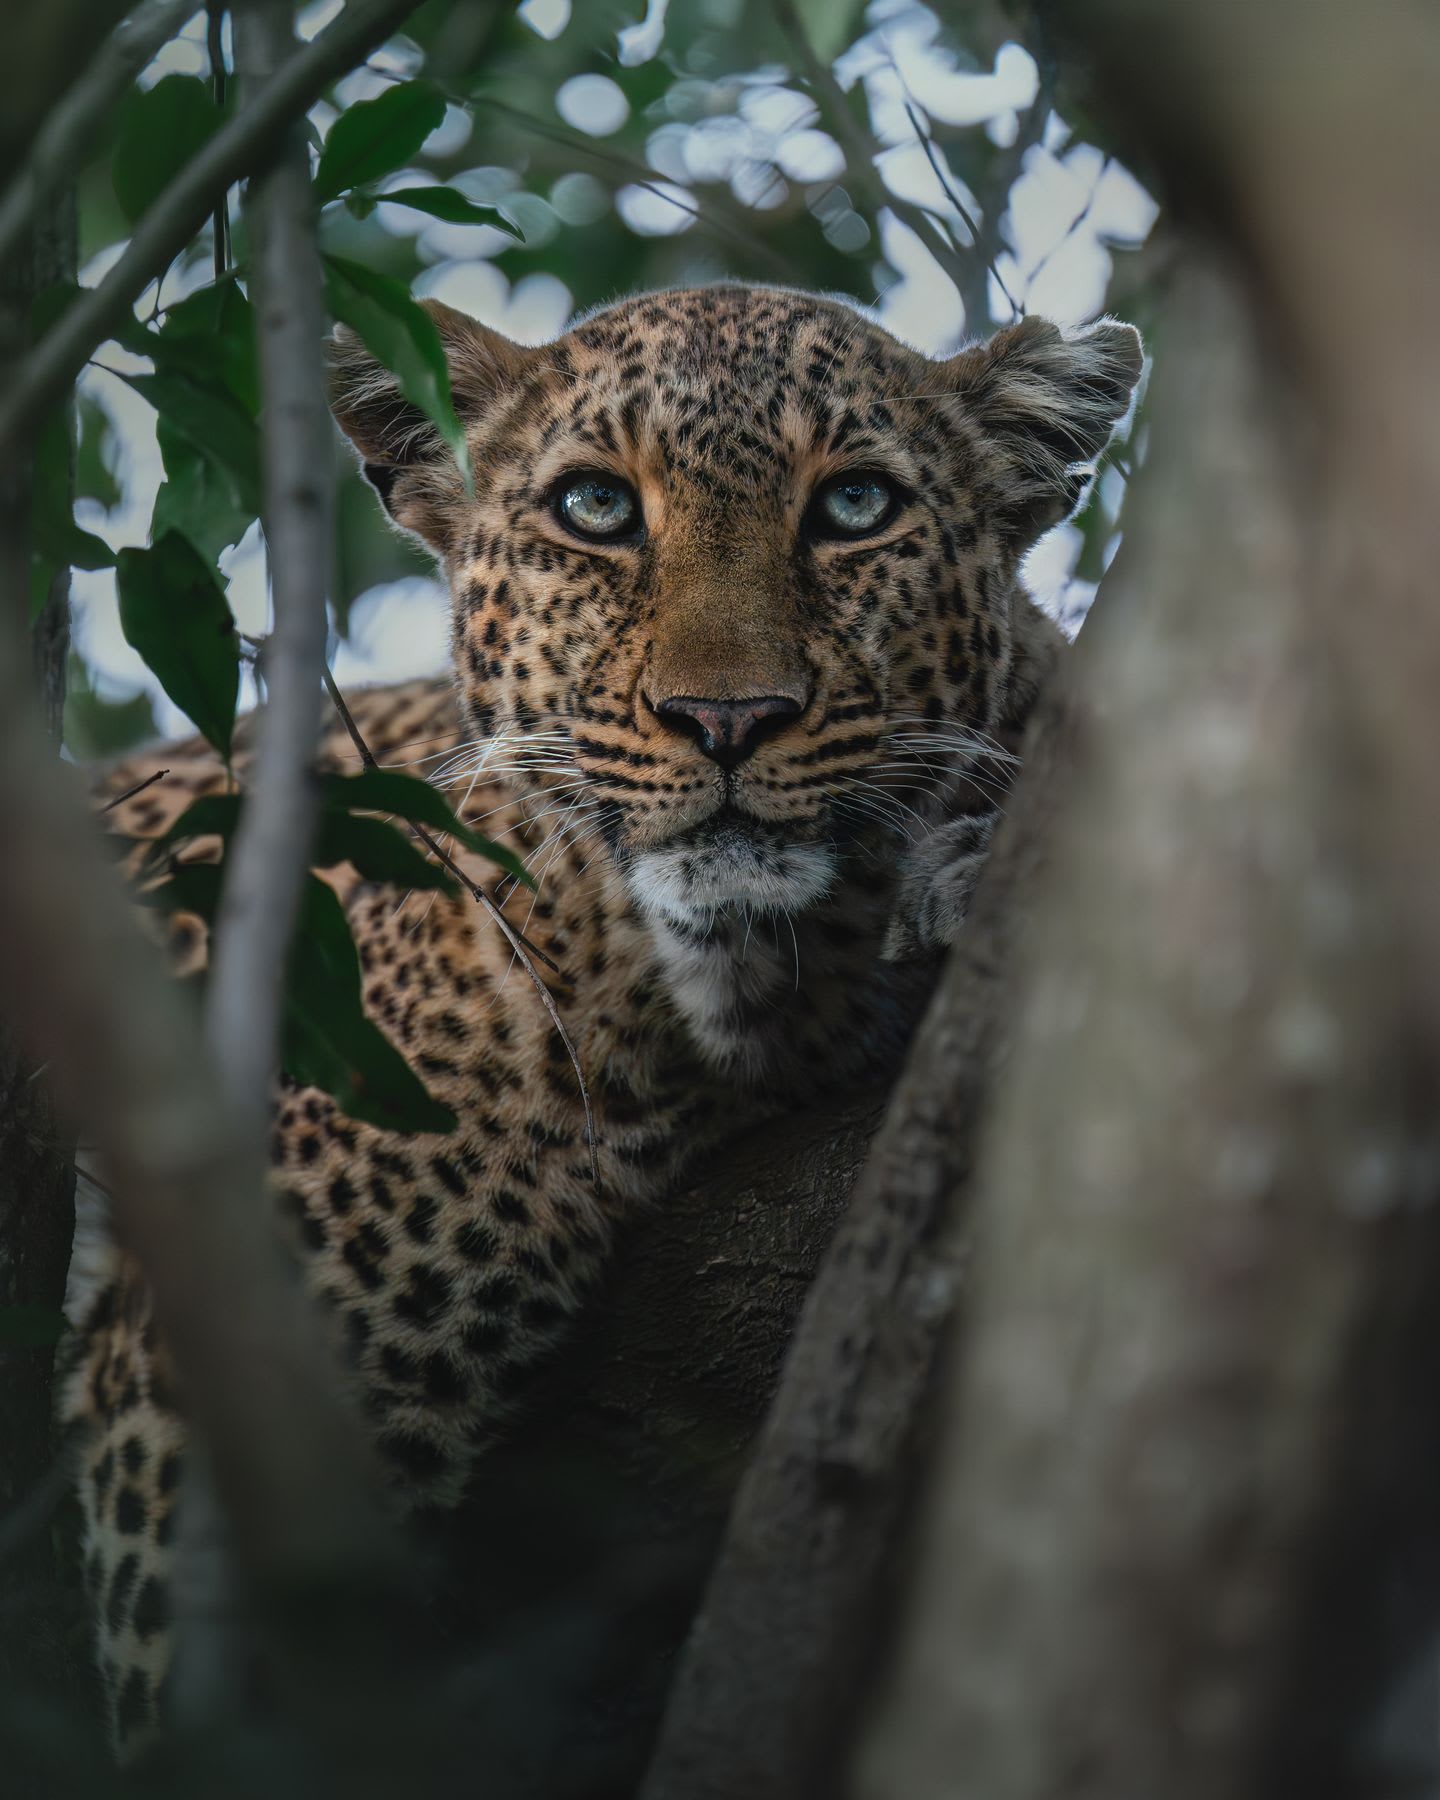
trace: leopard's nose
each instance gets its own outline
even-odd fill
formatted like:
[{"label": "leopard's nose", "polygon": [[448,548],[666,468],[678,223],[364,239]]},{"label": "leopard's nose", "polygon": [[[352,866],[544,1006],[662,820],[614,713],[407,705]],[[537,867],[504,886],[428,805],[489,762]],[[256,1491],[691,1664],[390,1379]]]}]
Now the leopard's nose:
[{"label": "leopard's nose", "polygon": [[666,727],[696,742],[703,753],[722,767],[730,770],[751,756],[761,742],[774,735],[804,710],[801,703],[789,697],[772,695],[730,699],[704,698],[680,695],[663,700],[653,709]]}]

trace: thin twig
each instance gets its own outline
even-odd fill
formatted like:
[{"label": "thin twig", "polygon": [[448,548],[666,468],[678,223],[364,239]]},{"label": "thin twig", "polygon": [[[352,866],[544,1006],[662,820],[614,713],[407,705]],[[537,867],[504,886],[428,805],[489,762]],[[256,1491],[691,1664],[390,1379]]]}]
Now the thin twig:
[{"label": "thin twig", "polygon": [[13,176],[0,199],[0,267],[10,266],[19,253],[27,230],[42,206],[81,168],[112,108],[133,85],[136,76],[197,8],[197,0],[149,0],[119,24],[105,40],[86,69],[56,103],[35,138],[26,161]]},{"label": "thin twig", "polygon": [[283,146],[286,132],[333,83],[399,27],[421,0],[352,0],[334,22],[286,63],[264,87],[190,159],[138,222],[125,250],[96,288],[84,290],[34,347],[0,401],[0,450],[16,441],[62,397],[91,354],[121,322],[152,280],[186,247],[212,211],[216,194],[270,164]]},{"label": "thin twig", "polygon": [[864,187],[874,212],[888,210],[912,229],[961,293],[973,292],[965,255],[941,229],[929,210],[890,191],[875,161],[881,148],[850,111],[845,96],[831,68],[816,54],[794,0],[774,0],[774,13],[795,54],[799,73],[811,90],[827,128],[841,146],[854,177]]},{"label": "thin twig", "polygon": [[[908,98],[905,103],[907,115],[929,165],[938,183],[970,234],[977,259],[983,259],[986,273],[993,276],[1017,318],[1022,317],[1024,309],[1011,292],[998,268],[998,259],[982,257],[982,228],[966,206],[955,188],[915,105]],[[971,321],[967,309],[966,329],[980,321]]]},{"label": "thin twig", "polygon": [[[584,1111],[586,1143],[589,1150],[592,1176],[597,1192],[601,1186],[597,1149],[598,1142],[588,1087],[578,1053],[560,1015],[554,999],[531,960],[532,953],[563,977],[557,965],[513,926],[493,899],[459,867],[424,827],[411,824],[415,834],[450,872],[457,877],[504,935],[539,996],[564,1047],[575,1072]],[[327,691],[364,766],[370,770],[380,767],[351,713],[328,665],[323,673]]]},{"label": "thin twig", "polygon": [[101,815],[107,814],[122,804],[167,777],[170,772],[169,768],[163,768],[153,773],[116,796],[99,809]]},{"label": "thin twig", "polygon": [[[210,68],[213,98],[217,108],[223,111],[226,99],[227,83],[223,41],[223,23],[226,9],[224,0],[207,0],[207,50]],[[229,248],[228,192],[221,192],[217,198],[213,218],[213,264],[215,281],[225,278],[229,264]]]}]

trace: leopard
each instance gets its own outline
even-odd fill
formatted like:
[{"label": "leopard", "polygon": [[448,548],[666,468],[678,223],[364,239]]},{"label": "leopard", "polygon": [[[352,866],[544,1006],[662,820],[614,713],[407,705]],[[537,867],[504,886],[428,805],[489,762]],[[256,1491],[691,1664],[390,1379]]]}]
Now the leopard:
[{"label": "leopard", "polygon": [[[564,1021],[586,1091],[515,950],[469,892],[408,892],[329,869],[355,935],[367,1013],[457,1120],[449,1133],[401,1134],[348,1116],[328,1093],[277,1077],[266,1204],[331,1331],[399,1510],[454,1506],[582,1309],[600,1301],[621,1226],[662,1207],[701,1153],[767,1118],[895,1068],[966,910],[1019,762],[1026,720],[1066,641],[1026,590],[1020,565],[1040,535],[1073,512],[1133,397],[1144,359],[1136,330],[1109,318],[1072,330],[1029,316],[939,359],[907,346],[855,301],[727,281],[627,297],[580,318],[552,343],[527,347],[434,300],[424,303],[443,347],[470,469],[391,373],[343,326],[329,342],[332,411],[390,522],[430,551],[451,594],[451,675],[358,690],[319,735],[317,767],[354,773],[358,736],[378,763],[430,775],[467,823],[516,851],[535,885],[518,883],[457,842],[455,864],[543,959],[531,964]],[[72,1271],[73,1345],[59,1413],[75,1439],[97,1665],[114,1749],[133,1758],[163,1729],[175,1655],[172,1587],[189,1442],[176,1382],[137,1261],[99,1229]],[[163,833],[196,796],[224,791],[232,776],[201,739],[131,754],[95,779],[107,826],[141,841]],[[170,946],[182,974],[205,964],[205,925],[182,916]],[[253,731],[242,721],[234,764],[243,782]]]}]

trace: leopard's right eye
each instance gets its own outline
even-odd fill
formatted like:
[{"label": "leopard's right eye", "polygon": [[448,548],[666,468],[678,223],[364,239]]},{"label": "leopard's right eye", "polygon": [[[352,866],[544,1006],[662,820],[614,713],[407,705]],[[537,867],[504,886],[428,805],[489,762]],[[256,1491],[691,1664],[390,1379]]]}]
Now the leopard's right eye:
[{"label": "leopard's right eye", "polygon": [[620,478],[604,474],[585,474],[565,478],[558,486],[555,497],[555,509],[560,522],[577,535],[594,540],[617,540],[637,535],[643,521],[638,497],[631,486]]}]

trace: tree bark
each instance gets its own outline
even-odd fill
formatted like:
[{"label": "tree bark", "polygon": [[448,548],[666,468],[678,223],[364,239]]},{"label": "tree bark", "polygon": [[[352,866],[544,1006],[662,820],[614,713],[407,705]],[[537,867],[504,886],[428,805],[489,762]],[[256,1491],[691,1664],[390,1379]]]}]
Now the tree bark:
[{"label": "tree bark", "polygon": [[740,1793],[764,1800],[830,1792],[843,1739],[835,1724],[856,1704],[867,1667],[871,1623],[900,1531],[936,1351],[962,1290],[966,1251],[938,1230],[946,1208],[963,1206],[978,1125],[1005,1037],[1006,996],[1013,943],[1044,856],[1075,726],[1068,668],[1038,703],[1025,745],[1025,768],[963,934],[949,960],[834,1242],[825,1255],[787,1357],[783,1383],[742,1481],[703,1604],[667,1703],[664,1729],[644,1790],[646,1800],[717,1800]]},{"label": "tree bark", "polygon": [[455,1709],[487,1771],[487,1793],[508,1800],[634,1800],[675,1662],[713,1561],[721,1529],[774,1389],[796,1319],[884,1109],[877,1092],[840,1111],[784,1120],[714,1162],[703,1182],[671,1198],[619,1246],[613,1282],[563,1356],[528,1393],[514,1434],[484,1458],[464,1509],[430,1524],[449,1596],[444,1615],[461,1647],[452,1678]]},{"label": "tree bark", "polygon": [[[1440,1436],[1432,1418],[1440,1351],[1431,1296],[1440,1273],[1440,1173],[1429,1018],[1397,925],[1400,858],[1372,856],[1369,728],[1336,643],[1315,630],[1310,420],[1277,393],[1245,304],[1226,276],[1197,266],[1157,387],[1154,450],[1122,576],[1109,584],[1096,682],[1104,696],[1036,918],[1016,1049],[987,1125],[974,1205],[980,1269],[965,1330],[946,1354],[940,1438],[904,1599],[901,1631],[857,1765],[856,1795],[927,1800],[965,1788],[990,1800],[1357,1794],[1356,1721],[1386,1673],[1375,1596],[1396,1548],[1415,1545],[1440,1499]],[[1434,1618],[1433,1568],[1415,1619]]]},{"label": "tree bark", "polygon": [[[21,1308],[39,1324],[60,1314],[74,1225],[74,1132],[56,1116],[48,1074],[20,1049],[7,992],[0,986],[0,1314]],[[30,453],[23,446],[0,460],[0,632],[18,648],[28,634],[34,685],[53,752],[59,752],[69,641],[69,569],[58,572],[38,617],[30,621]],[[10,1515],[43,1481],[53,1456],[51,1402],[52,1345],[42,1341],[31,1347],[0,1347],[0,1519]],[[29,333],[29,309],[35,295],[75,273],[74,200],[66,195],[37,232],[24,234],[16,254],[0,266],[0,381],[23,360]],[[0,1685],[35,1661],[35,1645],[47,1659],[53,1639],[33,1613],[46,1595],[50,1545],[37,1534],[0,1571]]]}]

